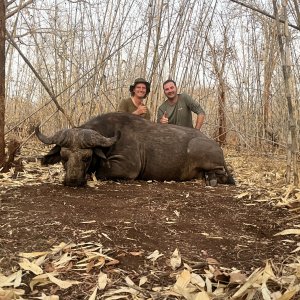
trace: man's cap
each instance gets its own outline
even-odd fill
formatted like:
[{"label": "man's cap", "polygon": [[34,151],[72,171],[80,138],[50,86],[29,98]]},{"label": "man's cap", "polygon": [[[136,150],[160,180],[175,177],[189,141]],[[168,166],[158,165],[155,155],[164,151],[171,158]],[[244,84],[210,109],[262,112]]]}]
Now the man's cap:
[{"label": "man's cap", "polygon": [[146,95],[148,95],[150,91],[150,82],[147,81],[143,78],[137,78],[132,85],[130,85],[129,91],[132,93],[136,85],[140,83],[144,83],[146,86]]}]

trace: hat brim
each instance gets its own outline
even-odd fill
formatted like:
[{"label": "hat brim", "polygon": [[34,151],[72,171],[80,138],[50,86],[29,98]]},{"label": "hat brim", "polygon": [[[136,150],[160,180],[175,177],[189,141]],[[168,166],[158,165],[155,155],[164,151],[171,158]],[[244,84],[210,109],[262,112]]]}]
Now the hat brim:
[{"label": "hat brim", "polygon": [[132,93],[134,89],[137,84],[142,83],[146,85],[146,94],[149,94],[150,90],[150,83],[148,82],[135,82],[135,84],[131,85],[130,84],[129,91]]}]

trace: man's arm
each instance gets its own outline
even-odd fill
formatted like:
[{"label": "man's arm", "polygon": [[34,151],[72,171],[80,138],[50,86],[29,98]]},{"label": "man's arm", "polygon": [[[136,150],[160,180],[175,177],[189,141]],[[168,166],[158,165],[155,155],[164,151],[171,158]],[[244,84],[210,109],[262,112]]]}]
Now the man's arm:
[{"label": "man's arm", "polygon": [[195,128],[200,130],[204,122],[205,118],[205,113],[203,109],[199,103],[192,99],[190,95],[185,94],[186,100],[186,102],[188,106],[191,110],[193,112],[197,114],[197,116]]},{"label": "man's arm", "polygon": [[205,114],[201,113],[197,115],[196,123],[195,128],[200,130],[204,122],[205,118]]}]

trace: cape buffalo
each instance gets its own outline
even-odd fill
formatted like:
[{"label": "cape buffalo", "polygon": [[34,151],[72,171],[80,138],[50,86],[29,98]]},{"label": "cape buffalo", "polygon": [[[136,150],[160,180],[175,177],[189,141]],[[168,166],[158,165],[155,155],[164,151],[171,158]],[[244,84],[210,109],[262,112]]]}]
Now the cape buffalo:
[{"label": "cape buffalo", "polygon": [[46,144],[56,144],[42,159],[42,165],[54,164],[62,161],[65,171],[64,184],[70,186],[82,186],[86,184],[88,174],[95,173],[97,179],[133,179],[165,181],[170,180],[182,181],[206,177],[208,184],[213,186],[219,183],[234,184],[234,180],[227,169],[222,150],[216,142],[206,136],[198,130],[175,125],[154,123],[132,114],[122,113],[117,112],[100,115],[90,120],[79,127],[59,131],[51,137],[47,137],[40,132],[39,127],[36,127],[36,134],[39,140]]}]

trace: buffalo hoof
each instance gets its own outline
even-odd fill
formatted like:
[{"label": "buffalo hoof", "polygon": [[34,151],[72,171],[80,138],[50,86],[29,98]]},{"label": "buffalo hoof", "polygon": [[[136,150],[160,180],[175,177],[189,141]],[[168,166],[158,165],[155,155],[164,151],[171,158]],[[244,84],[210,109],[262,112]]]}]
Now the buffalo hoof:
[{"label": "buffalo hoof", "polygon": [[214,178],[214,179],[209,180],[209,186],[215,187],[216,185],[217,187],[217,182],[218,184],[217,179]]}]

